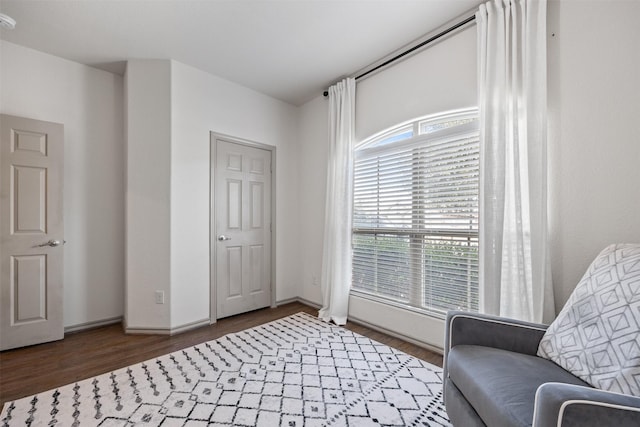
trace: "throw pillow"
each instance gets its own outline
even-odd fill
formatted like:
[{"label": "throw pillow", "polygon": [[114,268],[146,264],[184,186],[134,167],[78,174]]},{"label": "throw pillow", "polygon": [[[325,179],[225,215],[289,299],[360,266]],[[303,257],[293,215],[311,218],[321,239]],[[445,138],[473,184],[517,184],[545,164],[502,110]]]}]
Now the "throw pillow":
[{"label": "throw pillow", "polygon": [[596,388],[640,397],[640,244],[616,244],[606,248],[598,255],[574,290],[564,307],[545,333],[539,345],[537,356],[549,359]]}]

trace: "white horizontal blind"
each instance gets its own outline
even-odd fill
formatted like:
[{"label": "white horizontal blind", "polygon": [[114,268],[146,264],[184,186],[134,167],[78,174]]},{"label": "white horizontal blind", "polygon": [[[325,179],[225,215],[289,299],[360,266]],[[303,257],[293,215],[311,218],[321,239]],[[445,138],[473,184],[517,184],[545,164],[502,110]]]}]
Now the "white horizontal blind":
[{"label": "white horizontal blind", "polygon": [[425,121],[415,122],[414,135],[424,132],[431,133],[409,137],[401,141],[377,140],[356,151],[354,170],[353,272],[353,290],[381,298],[390,302],[425,310],[440,315],[451,309],[478,310],[478,214],[479,140],[475,120],[449,116],[430,126],[425,126]]}]

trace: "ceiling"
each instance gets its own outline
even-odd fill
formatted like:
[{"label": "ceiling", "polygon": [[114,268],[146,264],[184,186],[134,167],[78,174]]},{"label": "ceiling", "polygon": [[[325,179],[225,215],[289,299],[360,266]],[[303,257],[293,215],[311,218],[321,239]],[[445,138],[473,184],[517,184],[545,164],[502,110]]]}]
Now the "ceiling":
[{"label": "ceiling", "polygon": [[123,75],[126,60],[134,58],[173,59],[294,105],[300,105],[316,96],[332,83],[359,70],[477,6],[477,0],[154,0],[0,0],[0,11],[17,20],[15,30],[0,29],[0,39]]}]

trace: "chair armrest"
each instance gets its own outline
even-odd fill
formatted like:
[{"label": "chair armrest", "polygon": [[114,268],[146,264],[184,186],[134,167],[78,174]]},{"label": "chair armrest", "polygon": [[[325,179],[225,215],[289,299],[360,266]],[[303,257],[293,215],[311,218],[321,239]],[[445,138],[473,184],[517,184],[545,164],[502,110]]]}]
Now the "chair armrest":
[{"label": "chair armrest", "polygon": [[448,371],[447,360],[449,350],[457,345],[476,345],[502,349],[536,356],[538,345],[548,326],[495,316],[461,311],[448,311],[445,326],[445,342],[443,362],[443,379],[448,378]]},{"label": "chair armrest", "polygon": [[526,322],[507,318],[460,311],[450,311],[447,315],[445,333],[445,359],[448,351],[454,346],[463,344],[468,345],[476,345],[490,347],[536,356],[538,345],[549,325]]},{"label": "chair armrest", "polygon": [[582,386],[559,383],[545,383],[539,387],[536,393],[535,403],[532,427],[561,426],[602,426],[609,425],[619,427],[640,426],[640,397],[636,397]]}]

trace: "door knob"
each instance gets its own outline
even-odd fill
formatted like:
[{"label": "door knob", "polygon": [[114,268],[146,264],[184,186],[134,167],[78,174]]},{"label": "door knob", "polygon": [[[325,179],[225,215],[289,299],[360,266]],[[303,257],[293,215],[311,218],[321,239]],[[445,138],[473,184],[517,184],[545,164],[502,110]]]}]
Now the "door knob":
[{"label": "door knob", "polygon": [[47,246],[52,247],[56,247],[61,245],[62,244],[66,243],[66,241],[54,240],[52,239],[47,242],[43,244],[38,245],[38,247],[45,247]]},{"label": "door knob", "polygon": [[218,238],[218,241],[224,241],[231,240],[231,237],[228,237],[224,235],[220,235]]}]

